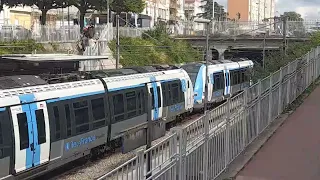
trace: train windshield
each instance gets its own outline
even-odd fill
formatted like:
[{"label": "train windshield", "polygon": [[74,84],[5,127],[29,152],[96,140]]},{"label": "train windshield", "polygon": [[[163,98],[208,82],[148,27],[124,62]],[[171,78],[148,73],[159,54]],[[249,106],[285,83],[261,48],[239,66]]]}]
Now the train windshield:
[{"label": "train windshield", "polygon": [[184,65],[180,67],[185,70],[188,74],[190,78],[193,85],[195,84],[196,78],[198,74],[200,67],[204,64],[186,64],[188,65]]}]

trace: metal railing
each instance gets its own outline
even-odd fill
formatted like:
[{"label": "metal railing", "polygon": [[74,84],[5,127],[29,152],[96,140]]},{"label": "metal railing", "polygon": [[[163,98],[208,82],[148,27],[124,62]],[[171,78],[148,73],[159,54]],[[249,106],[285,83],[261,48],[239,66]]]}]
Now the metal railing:
[{"label": "metal railing", "polygon": [[[21,26],[12,26],[14,25],[6,26],[0,26],[0,41],[4,41],[23,40],[32,39],[38,42],[46,43],[51,42],[57,42],[55,43],[64,42],[76,42],[80,40],[81,36],[80,30],[80,26],[77,25],[56,27],[54,26],[39,26],[29,29],[24,28]],[[96,37],[101,37],[101,33],[109,41],[115,38],[116,32],[116,28],[112,26],[111,22],[108,27],[106,24],[102,25],[96,25],[95,27]],[[141,37],[142,33],[143,32],[151,28],[142,28],[124,27],[120,27],[119,31],[121,36],[126,37]]]},{"label": "metal railing", "polygon": [[[14,25],[6,26],[0,24],[1,27],[0,32],[0,40],[5,41],[33,39],[39,42],[74,42],[79,41],[81,36],[80,31],[80,27],[77,25],[56,27],[47,25],[45,26],[38,25],[30,28],[25,28],[22,26],[12,26]],[[267,33],[268,37],[283,37],[283,22],[274,22],[274,20],[270,20],[269,22],[239,21],[213,21],[209,32],[215,36],[242,36],[253,37],[262,36],[263,33]],[[287,36],[290,37],[303,38],[308,37],[319,29],[316,21],[287,21]],[[191,21],[178,21],[180,22],[173,26],[168,26],[168,33],[172,33],[172,35],[205,35],[204,26]],[[143,32],[152,28],[121,27],[120,27],[119,32],[120,36],[127,37],[141,37]],[[110,40],[114,39],[116,34],[116,29],[111,22],[106,30],[106,25],[96,25],[95,28],[97,37],[105,33],[109,34],[107,39]]]},{"label": "metal railing", "polygon": [[[225,37],[224,36],[257,37],[264,37],[264,33],[266,33],[267,37],[283,37],[283,22],[277,22],[273,20],[269,20],[268,22],[241,21],[215,21],[211,23],[210,28],[210,35]],[[287,37],[304,38],[309,37],[313,33],[319,30],[317,21],[287,21],[286,25],[287,29],[286,33]],[[196,27],[194,22],[188,21],[190,22],[185,21],[187,22],[183,22],[185,29],[185,35],[191,36],[193,35],[197,36],[206,34],[204,27],[200,28]]]},{"label": "metal railing", "polygon": [[[285,109],[290,104],[313,82],[319,77],[320,71],[320,46],[307,53],[302,58],[291,62],[257,83],[243,91],[243,92],[229,99],[223,104],[183,128],[173,128],[170,135],[156,145],[149,149],[139,151],[134,158],[101,177],[100,179],[142,180],[149,179],[158,180],[213,179],[217,178],[248,145],[260,135]],[[151,171],[147,173],[146,166],[148,159],[147,153],[151,151]],[[152,174],[149,178],[148,173]]]}]

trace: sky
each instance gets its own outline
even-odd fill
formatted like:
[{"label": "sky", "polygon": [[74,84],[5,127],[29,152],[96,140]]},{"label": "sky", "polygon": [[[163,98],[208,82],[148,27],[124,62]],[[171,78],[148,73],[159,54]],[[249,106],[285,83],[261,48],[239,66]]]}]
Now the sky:
[{"label": "sky", "polygon": [[[276,11],[278,11],[281,15],[283,12],[290,11],[295,11],[302,15],[302,18],[306,19],[320,19],[320,0],[275,0],[276,4]],[[227,0],[216,0],[218,3],[227,7]]]}]

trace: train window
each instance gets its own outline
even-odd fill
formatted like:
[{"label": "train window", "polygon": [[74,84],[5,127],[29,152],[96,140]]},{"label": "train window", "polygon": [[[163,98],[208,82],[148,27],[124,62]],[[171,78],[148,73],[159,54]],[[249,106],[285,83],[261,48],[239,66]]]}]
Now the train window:
[{"label": "train window", "polygon": [[249,78],[246,73],[246,70],[242,70],[241,74],[242,76],[241,81],[242,79],[242,83],[248,81],[249,79]]},{"label": "train window", "polygon": [[11,124],[8,120],[9,119],[9,115],[8,111],[1,111],[0,109],[0,159],[10,156],[12,152],[12,139],[11,135],[12,131]]},{"label": "train window", "polygon": [[41,144],[45,143],[46,141],[46,135],[45,122],[43,109],[38,109],[40,110],[36,110],[35,113],[37,122],[38,134],[38,143]]},{"label": "train window", "polygon": [[179,94],[180,98],[179,102],[183,102],[184,100],[184,93],[182,89],[181,80],[179,83]]},{"label": "train window", "polygon": [[171,84],[168,83],[167,86],[167,98],[168,96],[167,102],[167,106],[171,106],[173,104],[172,101],[173,101],[172,96],[172,89]]},{"label": "train window", "polygon": [[158,107],[162,107],[161,104],[161,99],[160,88],[158,85],[157,89],[158,99]]},{"label": "train window", "polygon": [[73,104],[75,118],[76,128],[76,133],[80,133],[87,132],[89,129],[89,119],[88,108],[88,104],[86,100],[84,101],[82,101],[74,103]]},{"label": "train window", "polygon": [[72,131],[71,130],[71,119],[70,112],[70,108],[68,104],[65,105],[65,110],[67,125],[67,135],[68,137],[71,136],[72,132],[71,134]]},{"label": "train window", "polygon": [[173,104],[179,103],[179,87],[178,83],[172,83],[171,86],[171,90],[172,96]]},{"label": "train window", "polygon": [[20,150],[21,150],[25,149],[29,147],[29,142],[28,129],[28,125],[26,113],[21,113],[17,114],[18,123],[19,127],[19,131],[20,145]]},{"label": "train window", "polygon": [[60,118],[59,111],[57,106],[54,106],[53,109],[53,111],[55,119],[55,137],[57,140],[60,139],[61,135],[60,126]]},{"label": "train window", "polygon": [[95,99],[91,100],[92,109],[93,119],[94,119],[93,126],[94,129],[101,127],[103,127],[105,124],[105,110],[104,99],[102,98],[97,98],[99,99]]},{"label": "train window", "polygon": [[137,104],[136,93],[137,92],[133,91],[131,92],[127,92],[126,94],[127,110],[127,114],[128,112],[127,117],[130,118],[135,117],[136,115]]},{"label": "train window", "polygon": [[142,114],[142,103],[143,99],[142,101],[141,90],[139,93],[138,91],[137,98],[137,105],[138,109],[137,107],[138,111],[138,114]]},{"label": "train window", "polygon": [[153,88],[150,88],[150,92],[152,97],[152,109],[156,108],[155,107],[154,98],[154,92]]},{"label": "train window", "polygon": [[120,121],[124,119],[124,101],[123,94],[118,94],[113,96],[114,111],[114,115],[115,121]]},{"label": "train window", "polygon": [[142,90],[138,91],[138,96],[137,94],[138,102],[138,115],[140,115],[144,113],[145,111],[144,103],[145,101],[144,96],[144,92],[145,91]]},{"label": "train window", "polygon": [[217,73],[215,74],[214,75],[214,91],[217,90],[223,89],[225,84],[224,78],[224,74],[222,73]]},{"label": "train window", "polygon": [[162,92],[163,102],[163,107],[166,107],[168,103],[167,102],[168,100],[166,90],[167,92],[167,84],[163,83],[161,84],[162,88]]},{"label": "train window", "polygon": [[249,81],[250,80],[250,76],[248,72],[249,71],[243,70],[245,78],[245,81]]},{"label": "train window", "polygon": [[187,87],[189,90],[190,86],[190,83],[188,79],[187,83]]},{"label": "train window", "polygon": [[230,73],[231,77],[231,85],[234,85],[239,84],[238,77],[239,72],[236,70],[235,71],[231,71]]},{"label": "train window", "polygon": [[241,73],[242,72],[238,71],[238,74],[237,79],[238,77],[237,81],[240,85],[242,83],[241,80]]},{"label": "train window", "polygon": [[214,77],[214,90],[216,90],[220,89],[221,79],[219,74],[215,74]]},{"label": "train window", "polygon": [[[1,126],[2,122],[0,121],[0,146],[3,145],[3,139],[2,128],[2,124]],[[0,120],[2,120],[2,118],[0,118]],[[1,158],[1,154],[0,156]]]},{"label": "train window", "polygon": [[87,106],[87,101],[81,101],[79,102],[73,103],[73,108],[78,109],[78,108],[87,107],[88,105]]}]

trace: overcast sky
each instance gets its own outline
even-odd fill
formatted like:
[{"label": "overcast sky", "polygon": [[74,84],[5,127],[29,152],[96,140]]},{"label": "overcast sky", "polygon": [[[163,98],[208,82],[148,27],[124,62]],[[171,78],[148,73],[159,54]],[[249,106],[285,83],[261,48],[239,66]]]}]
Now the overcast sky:
[{"label": "overcast sky", "polygon": [[[301,14],[302,16],[302,18],[309,19],[320,19],[320,0],[275,0],[276,2],[276,11],[277,11],[282,14],[283,12],[288,11],[295,11]],[[227,6],[227,0],[216,0],[218,3],[224,5],[226,8]]]}]

